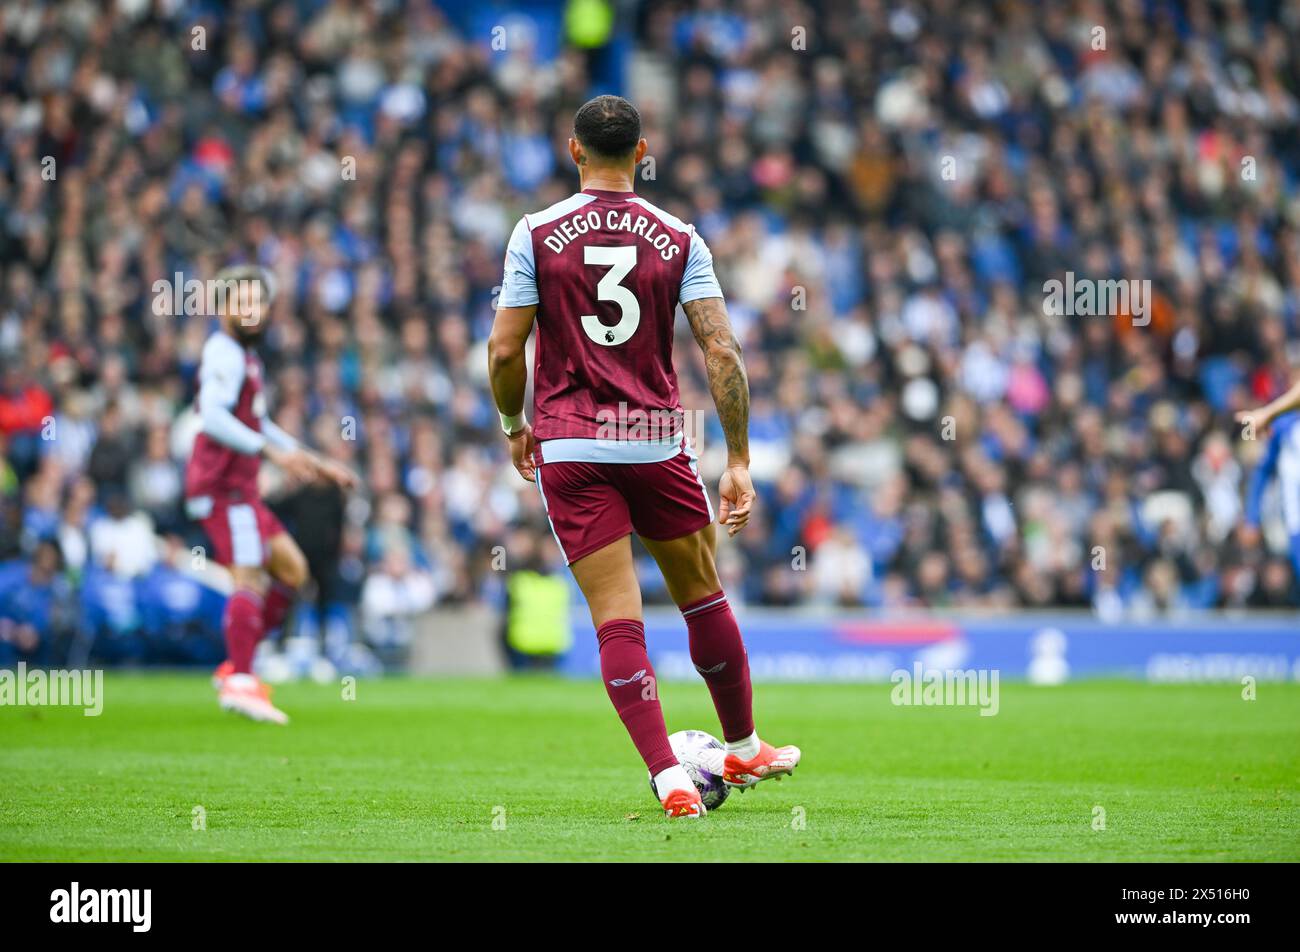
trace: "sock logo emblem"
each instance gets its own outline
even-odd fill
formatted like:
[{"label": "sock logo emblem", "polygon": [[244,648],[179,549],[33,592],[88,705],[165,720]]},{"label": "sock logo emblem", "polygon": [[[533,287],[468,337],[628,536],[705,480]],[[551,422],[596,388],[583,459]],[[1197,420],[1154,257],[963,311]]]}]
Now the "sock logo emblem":
[{"label": "sock logo emblem", "polygon": [[629,678],[615,678],[610,680],[610,685],[616,687],[624,686],[638,682],[646,675],[648,669],[641,669]]},{"label": "sock logo emblem", "polygon": [[726,661],[723,661],[709,668],[703,668],[698,665],[695,665],[696,670],[703,675],[711,674],[720,672],[725,668],[727,663]]}]

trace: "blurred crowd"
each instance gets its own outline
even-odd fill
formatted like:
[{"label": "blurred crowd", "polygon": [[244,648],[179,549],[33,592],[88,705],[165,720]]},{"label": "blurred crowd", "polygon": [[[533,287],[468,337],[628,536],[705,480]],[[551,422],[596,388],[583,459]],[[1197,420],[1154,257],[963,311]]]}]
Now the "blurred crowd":
[{"label": "blurred crowd", "polygon": [[[156,281],[209,277],[232,260],[260,261],[276,273],[281,291],[263,353],[276,421],[361,471],[365,490],[350,501],[267,487],[296,531],[317,532],[321,616],[380,640],[393,619],[440,603],[501,598],[494,548],[528,532],[530,559],[559,568],[536,491],[512,473],[486,381],[484,352],[506,239],[516,220],[577,190],[564,147],[575,108],[596,92],[623,92],[640,107],[651,152],[637,191],[696,226],[709,243],[749,365],[758,518],[720,557],[728,589],[751,604],[990,608],[1090,607],[1105,617],[1166,615],[1212,607],[1296,605],[1297,588],[1275,532],[1242,533],[1242,494],[1259,442],[1241,439],[1231,414],[1275,395],[1300,365],[1300,4],[1297,0],[984,2],[941,0],[457,3],[423,0],[9,1],[0,12],[0,557],[0,642],[39,639],[61,597],[32,598],[97,572],[119,581],[185,567],[196,539],[179,506],[197,360],[212,321],[159,306]],[[1145,325],[1128,312],[1092,317],[1046,314],[1044,281],[1075,277],[1149,279],[1154,293]],[[677,357],[686,408],[698,411],[706,471],[720,442],[698,356],[683,322]]]}]

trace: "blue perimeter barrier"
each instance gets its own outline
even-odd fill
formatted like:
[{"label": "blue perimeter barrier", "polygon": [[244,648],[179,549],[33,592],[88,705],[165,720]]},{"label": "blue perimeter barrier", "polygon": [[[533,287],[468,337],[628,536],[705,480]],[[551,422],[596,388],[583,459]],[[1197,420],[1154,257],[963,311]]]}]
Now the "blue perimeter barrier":
[{"label": "blue perimeter barrier", "polygon": [[[1239,681],[1248,675],[1259,681],[1300,680],[1300,615],[1202,615],[1145,622],[1106,623],[1086,614],[1026,614],[1017,616],[968,618],[930,615],[894,617],[834,616],[751,609],[737,614],[747,645],[752,676],[757,681],[887,681],[898,669],[997,670],[1000,677],[1050,683],[1085,677],[1124,677],[1159,682]],[[648,612],[645,631],[651,660],[660,679],[697,678],[689,656],[685,623],[677,613]],[[563,671],[576,677],[599,677],[599,658],[594,631],[587,615],[574,613],[574,647],[564,660]]]}]

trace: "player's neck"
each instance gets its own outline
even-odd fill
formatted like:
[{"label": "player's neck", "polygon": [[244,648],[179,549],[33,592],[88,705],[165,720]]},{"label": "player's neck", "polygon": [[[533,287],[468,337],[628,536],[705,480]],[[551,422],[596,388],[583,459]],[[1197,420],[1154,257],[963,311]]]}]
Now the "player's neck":
[{"label": "player's neck", "polygon": [[582,190],[593,190],[617,192],[633,192],[633,176],[631,170],[607,168],[586,168],[580,175],[580,186]]}]

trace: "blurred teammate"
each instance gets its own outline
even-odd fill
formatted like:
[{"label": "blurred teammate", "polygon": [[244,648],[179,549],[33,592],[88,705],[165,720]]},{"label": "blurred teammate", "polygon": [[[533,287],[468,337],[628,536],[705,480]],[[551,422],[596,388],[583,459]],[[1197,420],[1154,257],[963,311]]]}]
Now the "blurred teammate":
[{"label": "blurred teammate", "polygon": [[[671,750],[645,642],[640,595],[629,536],[635,531],[655,558],[687,624],[692,660],[709,687],[727,743],[724,780],[741,788],[792,772],[801,757],[797,747],[774,748],[755,733],[750,679],[743,642],[715,569],[713,511],[684,428],[672,355],[674,316],[679,302],[705,355],[709,384],[726,437],[729,462],[720,483],[720,522],[732,536],[746,526],[756,499],[748,469],[748,381],[707,247],[691,226],[634,195],[634,170],[647,152],[636,109],[620,97],[599,96],[578,110],[568,150],[579,171],[581,192],[519,221],[508,244],[502,293],[489,344],[490,380],[515,465],[524,478],[537,483],[558,544],[588,602],[600,647],[601,669],[607,692],[652,776],[654,788],[668,816],[702,816],[706,808]],[[522,413],[527,379],[525,344],[536,319],[538,330],[534,367],[534,423],[530,426]]]},{"label": "blurred teammate", "polygon": [[346,489],[356,484],[355,476],[344,467],[303,448],[268,418],[265,405],[262,365],[252,350],[266,327],[273,290],[268,275],[258,267],[228,268],[216,277],[229,291],[218,303],[219,329],[206,341],[201,357],[197,403],[202,425],[185,472],[186,513],[201,523],[211,542],[213,558],[229,568],[234,585],[222,620],[228,658],[216,672],[220,708],[264,721],[286,724],[288,717],[271,703],[269,687],[252,674],[255,647],[267,632],[279,626],[309,576],[307,562],[299,547],[260,498],[257,482],[262,458],[270,459],[292,479],[307,482],[325,478]]}]

